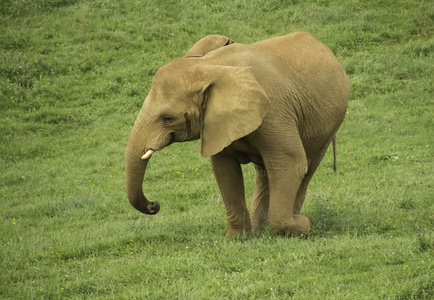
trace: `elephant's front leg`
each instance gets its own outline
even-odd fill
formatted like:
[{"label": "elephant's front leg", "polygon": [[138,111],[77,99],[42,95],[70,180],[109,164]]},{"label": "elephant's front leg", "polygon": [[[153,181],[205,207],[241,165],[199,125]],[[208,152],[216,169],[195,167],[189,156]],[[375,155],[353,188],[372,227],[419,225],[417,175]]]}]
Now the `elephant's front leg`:
[{"label": "elephant's front leg", "polygon": [[269,189],[267,173],[263,166],[255,165],[256,173],[256,181],[254,189],[250,206],[250,215],[252,226],[252,230],[256,232],[262,230],[267,221],[267,217],[269,206]]},{"label": "elephant's front leg", "polygon": [[244,186],[242,170],[239,162],[232,158],[221,154],[217,154],[211,157],[213,169],[225,206],[229,225],[229,229],[226,236],[237,236],[246,233],[251,232],[251,224],[248,210],[246,206]]},{"label": "elephant's front leg", "polygon": [[279,234],[293,236],[301,236],[308,237],[310,229],[310,222],[307,217],[297,214],[300,212],[294,210],[294,204],[300,187],[307,170],[307,162],[303,152],[301,152],[276,159],[277,155],[265,162],[269,183],[270,195],[268,217],[268,223],[273,230]]}]

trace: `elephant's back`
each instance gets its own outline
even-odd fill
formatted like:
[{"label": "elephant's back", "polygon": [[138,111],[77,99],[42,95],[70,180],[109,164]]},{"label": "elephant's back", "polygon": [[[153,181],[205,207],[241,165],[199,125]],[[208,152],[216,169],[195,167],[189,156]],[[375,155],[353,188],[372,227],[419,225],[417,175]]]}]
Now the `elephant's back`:
[{"label": "elephant's back", "polygon": [[318,97],[326,102],[331,101],[335,105],[347,106],[350,92],[350,86],[348,78],[342,66],[331,50],[325,45],[306,32],[296,32],[285,36],[277,37],[260,42],[251,45],[253,53],[260,57],[265,56],[268,61],[283,78],[288,78],[292,84],[296,84],[302,89],[306,89],[310,91],[314,94],[319,93]]},{"label": "elephant's back", "polygon": [[339,106],[346,109],[349,97],[350,89],[349,81],[343,68],[330,49],[307,32],[296,32],[283,36],[275,37],[249,45],[235,43],[215,50],[203,57],[203,63],[253,68],[252,69],[257,80],[271,98],[279,97],[283,94],[291,94],[295,91],[305,91],[310,95],[304,95],[321,103],[316,104],[322,106],[327,103],[333,106]]}]

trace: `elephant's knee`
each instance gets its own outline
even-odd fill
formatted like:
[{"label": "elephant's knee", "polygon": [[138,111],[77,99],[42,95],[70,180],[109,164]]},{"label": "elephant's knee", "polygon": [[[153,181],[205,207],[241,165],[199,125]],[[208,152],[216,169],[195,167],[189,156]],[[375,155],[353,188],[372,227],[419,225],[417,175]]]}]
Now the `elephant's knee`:
[{"label": "elephant's knee", "polygon": [[301,236],[307,238],[309,235],[311,224],[308,218],[299,214],[291,216],[293,217],[289,220],[285,220],[281,218],[277,218],[269,217],[269,226],[278,234],[288,236]]}]

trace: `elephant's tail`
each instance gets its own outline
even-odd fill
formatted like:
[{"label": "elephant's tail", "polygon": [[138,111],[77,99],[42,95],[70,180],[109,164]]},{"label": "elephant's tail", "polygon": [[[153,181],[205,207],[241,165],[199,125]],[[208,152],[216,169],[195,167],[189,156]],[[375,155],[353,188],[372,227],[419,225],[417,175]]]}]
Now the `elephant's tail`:
[{"label": "elephant's tail", "polygon": [[332,144],[333,142],[333,168],[335,174],[337,170],[337,156],[336,154],[337,146],[336,133],[333,137]]}]

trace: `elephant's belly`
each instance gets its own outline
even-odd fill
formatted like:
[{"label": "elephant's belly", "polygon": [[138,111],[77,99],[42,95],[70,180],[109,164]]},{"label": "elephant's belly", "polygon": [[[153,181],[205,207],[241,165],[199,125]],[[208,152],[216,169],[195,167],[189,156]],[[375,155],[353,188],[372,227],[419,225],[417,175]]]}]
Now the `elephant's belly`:
[{"label": "elephant's belly", "polygon": [[241,164],[246,164],[251,162],[255,164],[263,166],[264,164],[261,156],[260,156],[258,151],[250,146],[249,144],[244,141],[240,140],[234,142],[228,147],[224,150],[226,155],[230,156],[234,158]]},{"label": "elephant's belly", "polygon": [[255,155],[248,155],[250,162],[252,162],[257,165],[264,166],[264,163],[261,156]]}]

